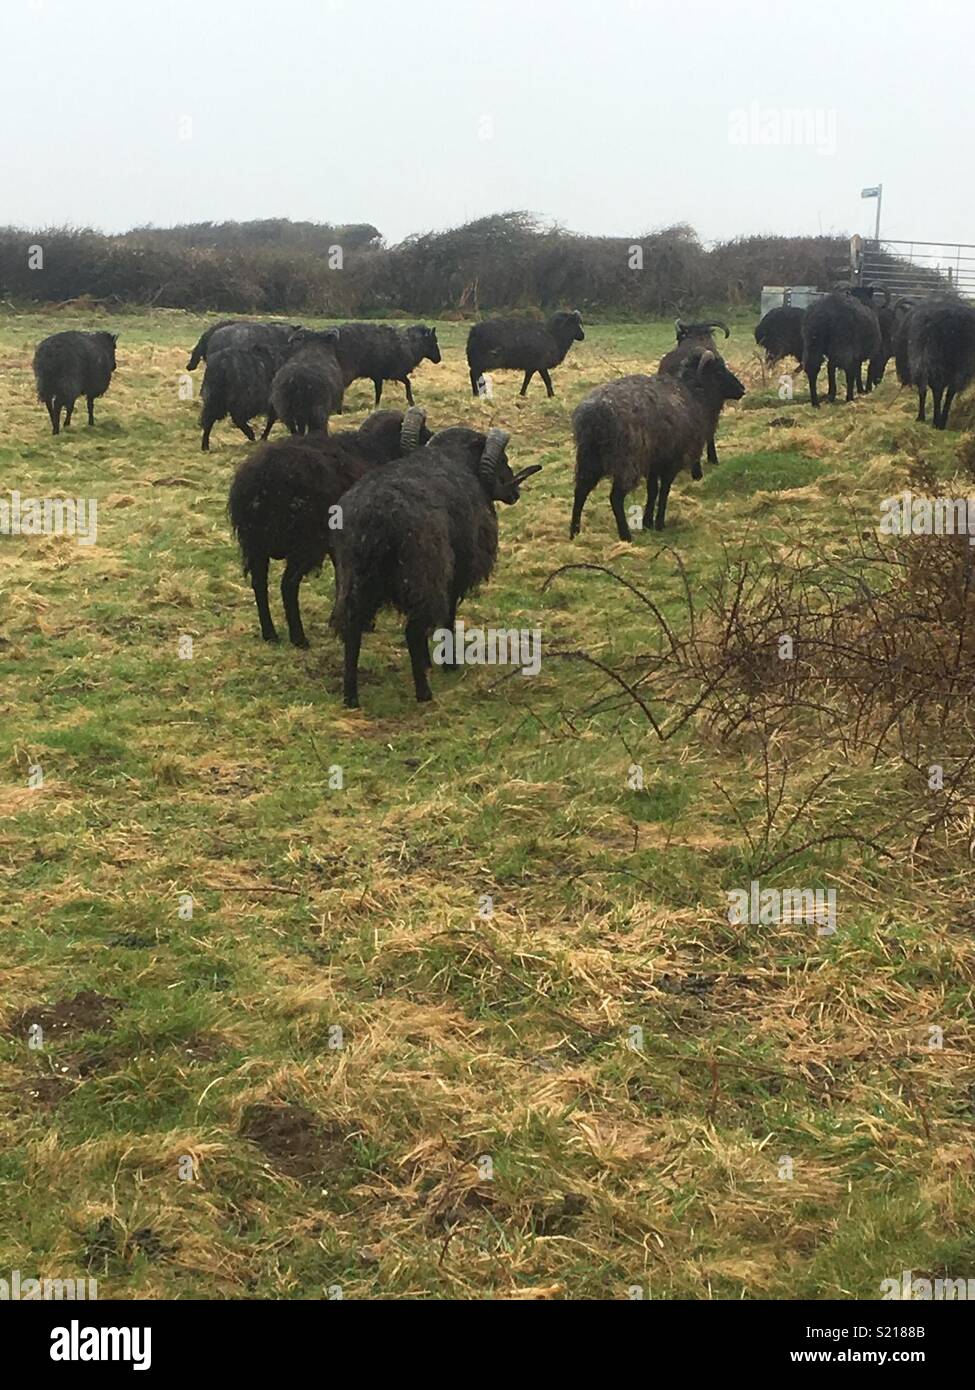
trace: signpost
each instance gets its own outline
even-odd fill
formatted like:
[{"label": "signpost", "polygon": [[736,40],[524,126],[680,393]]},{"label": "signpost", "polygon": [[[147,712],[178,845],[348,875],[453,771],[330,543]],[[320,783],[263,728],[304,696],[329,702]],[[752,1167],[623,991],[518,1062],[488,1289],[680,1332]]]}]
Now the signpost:
[{"label": "signpost", "polygon": [[879,184],[875,186],[863,188],[861,194],[861,199],[872,198],[876,198],[877,202],[876,211],[875,236],[875,241],[879,243],[879,236],[883,185]]}]

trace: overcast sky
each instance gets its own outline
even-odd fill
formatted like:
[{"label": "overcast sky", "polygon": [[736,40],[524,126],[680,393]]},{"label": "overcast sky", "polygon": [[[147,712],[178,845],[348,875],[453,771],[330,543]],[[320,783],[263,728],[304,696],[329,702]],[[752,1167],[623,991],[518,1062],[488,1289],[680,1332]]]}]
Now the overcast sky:
[{"label": "overcast sky", "polygon": [[860,199],[861,187],[884,182],[883,233],[890,237],[975,241],[972,191],[975,8],[969,0],[862,3],[738,0],[192,0],[0,0],[0,223],[89,225],[115,232],[135,225],[280,216],[333,222],[370,221],[392,242],[413,231],[450,226],[493,211],[527,209],[579,232],[630,235],[685,220],[707,241],[758,232],[873,231],[874,203]]}]

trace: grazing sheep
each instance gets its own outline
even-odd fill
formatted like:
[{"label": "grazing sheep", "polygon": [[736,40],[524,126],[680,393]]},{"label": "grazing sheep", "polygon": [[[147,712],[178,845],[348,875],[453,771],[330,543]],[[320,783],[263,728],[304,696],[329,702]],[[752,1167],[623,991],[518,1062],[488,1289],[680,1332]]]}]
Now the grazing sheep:
[{"label": "grazing sheep", "polygon": [[[857,392],[869,394],[873,388],[881,382],[885,373],[886,365],[892,354],[893,311],[890,307],[891,292],[886,288],[873,285],[853,285],[842,283],[835,287],[856,299],[875,315],[880,331],[880,343],[878,349],[869,359],[866,380],[864,384],[861,370],[857,371]],[[878,294],[884,294],[883,303],[878,306],[875,299]]]},{"label": "grazing sheep", "polygon": [[379,609],[390,605],[403,613],[417,701],[432,699],[427,673],[431,664],[428,641],[435,628],[454,629],[458,602],[491,574],[497,554],[498,531],[495,502],[517,502],[520,482],[541,468],[536,464],[513,476],[504,451],[509,435],[495,428],[486,435],[458,426],[436,433],[415,463],[399,461],[366,475],[343,498],[343,526],[336,538],[336,598],[331,623],[344,641],[344,704],[358,708],[358,666],[362,635],[371,628]]},{"label": "grazing sheep", "polygon": [[327,432],[329,415],[342,411],[343,379],[336,352],[338,333],[336,329],[317,331],[301,329],[293,333],[288,341],[290,356],[277,371],[271,383],[271,408],[266,434],[279,417],[291,433],[300,434],[315,430]]},{"label": "grazing sheep", "polygon": [[610,500],[620,540],[632,540],[624,509],[625,496],[646,479],[647,498],[642,527],[662,530],[670,486],[682,468],[695,469],[708,436],[712,435],[725,400],[740,400],[746,390],[717,353],[699,350],[682,363],[679,376],[625,376],[593,390],[572,414],[576,445],[576,481],[570,537],[578,535],[583,507],[592,490],[603,476],[612,478]]},{"label": "grazing sheep", "polygon": [[[722,328],[726,339],[730,336],[730,329],[722,321],[685,323],[679,318],[675,324],[677,346],[663,357],[658,367],[658,374],[675,376],[680,374],[681,366],[691,355],[707,350],[717,353],[717,346],[711,329]],[[713,466],[719,463],[713,433],[707,438],[707,459]],[[691,470],[693,479],[699,479],[704,475],[699,459]]]},{"label": "grazing sheep", "polygon": [[38,345],[33,358],[33,367],[39,400],[46,406],[54,435],[59,435],[61,409],[65,410],[64,427],[69,428],[75,402],[81,396],[86,396],[89,427],[94,425],[93,401],[107,391],[115,368],[117,335],[104,332],[65,331],[49,336]]},{"label": "grazing sheep", "polygon": [[264,641],[278,642],[268,603],[268,572],[270,559],[286,561],[281,581],[282,599],[292,645],[308,647],[300,615],[299,588],[304,576],[320,570],[327,555],[332,555],[340,497],[372,467],[408,455],[431,438],[422,409],[413,408],[405,414],[390,410],[374,413],[355,431],[297,436],[259,446],[239,465],[229,492],[228,513],[241,549],[244,574],[250,576]]},{"label": "grazing sheep", "polygon": [[544,381],[549,399],[554,396],[549,370],[561,364],[573,341],[585,340],[581,316],[578,311],[559,311],[544,323],[520,319],[490,319],[473,325],[469,333],[466,350],[472,393],[477,398],[480,393],[479,383],[486,368],[507,368],[521,370],[525,375],[519,395],[525,396],[532,376],[537,372]]},{"label": "grazing sheep", "polygon": [[881,351],[881,333],[876,313],[848,292],[834,291],[808,306],[802,326],[803,344],[802,366],[808,378],[811,405],[818,408],[820,403],[817,387],[818,375],[824,359],[827,363],[828,385],[828,399],[832,404],[836,399],[836,372],[838,368],[844,371],[847,385],[846,400],[852,402],[864,362],[868,362]]},{"label": "grazing sheep", "polygon": [[908,317],[907,350],[910,379],[918,392],[919,406],[917,420],[926,420],[926,394],[930,386],[933,402],[933,427],[940,430],[946,429],[951,405],[956,393],[963,390],[975,379],[975,309],[961,301],[941,299],[918,305]]},{"label": "grazing sheep", "polygon": [[215,422],[229,415],[237,427],[251,442],[256,436],[248,421],[258,415],[266,414],[267,422],[263,435],[266,440],[273,422],[270,401],[270,390],[277,364],[270,350],[264,344],[255,344],[249,348],[226,348],[209,352],[201,393],[202,451],[209,451],[210,433]]},{"label": "grazing sheep", "polygon": [[366,323],[347,323],[339,328],[337,351],[345,389],[353,380],[364,378],[372,380],[375,391],[375,406],[380,404],[384,380],[402,381],[410,407],[414,402],[409,374],[425,359],[437,364],[442,360],[435,330],[420,323],[401,329],[389,325]]},{"label": "grazing sheep", "polygon": [[776,306],[769,310],[757,324],[754,334],[757,344],[764,350],[766,368],[770,370],[776,363],[791,355],[801,367],[803,353],[802,336],[802,326],[806,310],[793,306]]},{"label": "grazing sheep", "polygon": [[278,358],[278,366],[285,358],[289,336],[300,330],[300,326],[273,322],[224,320],[213,325],[203,333],[195,346],[187,363],[187,370],[193,371],[201,360],[206,360],[211,352],[232,348],[242,349],[261,344],[269,348]]}]

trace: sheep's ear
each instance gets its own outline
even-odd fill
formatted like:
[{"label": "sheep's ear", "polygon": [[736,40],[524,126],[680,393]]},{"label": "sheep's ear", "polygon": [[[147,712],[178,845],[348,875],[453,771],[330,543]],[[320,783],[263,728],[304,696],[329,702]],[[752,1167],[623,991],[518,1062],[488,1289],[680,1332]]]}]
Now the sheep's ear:
[{"label": "sheep's ear", "polygon": [[507,432],[498,428],[492,428],[488,432],[484,449],[479,464],[479,475],[493,486],[496,476],[497,466],[509,440],[510,436]]},{"label": "sheep's ear", "polygon": [[409,409],[404,416],[401,428],[400,443],[404,455],[413,451],[419,446],[420,434],[426,419],[426,413],[423,408],[415,406]]}]

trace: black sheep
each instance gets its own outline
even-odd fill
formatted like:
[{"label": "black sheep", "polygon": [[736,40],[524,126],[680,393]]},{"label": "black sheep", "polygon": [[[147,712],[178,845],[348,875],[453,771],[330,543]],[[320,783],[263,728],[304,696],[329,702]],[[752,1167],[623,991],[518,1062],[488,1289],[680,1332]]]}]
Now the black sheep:
[{"label": "black sheep", "polygon": [[917,306],[909,316],[907,331],[907,349],[910,379],[918,391],[919,405],[917,420],[926,421],[926,391],[931,388],[933,403],[933,427],[942,430],[946,428],[953,398],[975,379],[975,309],[959,300],[940,299]]},{"label": "black sheep", "polygon": [[271,386],[271,413],[269,417],[268,431],[278,417],[284,422],[290,433],[299,434],[316,430],[327,432],[329,415],[342,412],[343,380],[336,352],[339,332],[335,329],[316,331],[301,329],[291,335],[288,341],[289,357],[275,374]]},{"label": "black sheep", "polygon": [[335,510],[343,494],[372,466],[404,457],[431,438],[422,410],[414,408],[404,417],[400,411],[381,411],[370,416],[356,431],[298,436],[260,445],[240,464],[230,487],[228,513],[242,552],[244,575],[250,575],[264,641],[278,642],[268,602],[268,572],[270,559],[286,561],[280,589],[292,644],[308,647],[300,615],[299,588],[304,576],[320,570],[326,556],[331,554],[339,514]]},{"label": "black sheep", "polygon": [[342,371],[344,388],[357,379],[364,378],[372,380],[375,392],[375,406],[379,406],[384,380],[398,381],[404,384],[408,405],[414,405],[410,374],[425,358],[436,364],[442,361],[435,329],[422,324],[415,324],[402,329],[387,325],[368,323],[347,323],[340,327],[336,351]]},{"label": "black sheep", "polygon": [[244,349],[260,344],[271,350],[277,357],[279,366],[287,353],[287,341],[301,326],[272,322],[223,320],[213,325],[203,333],[195,346],[187,363],[187,370],[193,371],[201,360],[207,360],[211,353],[228,348]]},{"label": "black sheep", "polygon": [[612,479],[610,500],[620,539],[632,540],[625,514],[625,497],[644,479],[647,484],[647,500],[643,518],[643,529],[663,529],[667,502],[673,480],[684,467],[694,471],[708,437],[712,436],[724,401],[741,399],[746,389],[715,352],[699,350],[682,362],[679,376],[628,375],[593,390],[572,414],[576,447],[576,479],[570,538],[579,533],[583,508],[591,491],[604,476]]},{"label": "black sheep", "polygon": [[202,451],[208,451],[213,424],[229,415],[237,427],[251,442],[256,436],[248,421],[264,413],[268,421],[262,436],[266,439],[273,422],[270,401],[270,390],[277,364],[270,350],[264,344],[256,344],[249,348],[227,348],[209,352],[201,393]]},{"label": "black sheep", "polygon": [[498,532],[495,502],[517,502],[520,482],[540,469],[538,464],[513,475],[505,452],[508,435],[494,428],[487,434],[456,426],[436,434],[415,462],[400,461],[366,475],[343,498],[343,526],[336,536],[336,596],[332,625],[344,641],[344,703],[351,708],[358,707],[358,663],[363,632],[370,630],[380,609],[391,605],[407,618],[405,630],[417,701],[432,699],[427,673],[431,663],[428,644],[431,633],[438,628],[454,630],[458,601],[491,574],[497,554]]},{"label": "black sheep", "polygon": [[[693,355],[697,357],[703,351],[719,352],[711,329],[722,328],[726,340],[730,335],[730,329],[722,321],[685,323],[679,318],[675,324],[677,346],[664,355],[658,367],[658,374],[679,376],[684,363]],[[706,441],[708,461],[714,465],[719,464],[713,431]],[[699,459],[691,469],[692,478],[699,480],[704,474]]]},{"label": "black sheep", "polygon": [[806,310],[795,306],[776,306],[769,310],[761,319],[756,327],[754,335],[757,343],[764,350],[766,367],[770,369],[778,362],[789,356],[795,358],[797,364],[801,365],[803,352],[802,337],[802,326]]},{"label": "black sheep", "polygon": [[537,371],[545,384],[548,397],[554,397],[554,392],[549,372],[563,361],[573,341],[585,340],[579,311],[559,311],[545,323],[522,319],[491,319],[475,324],[469,332],[466,351],[473,396],[480,395],[479,382],[487,368],[505,368],[521,370],[525,375],[519,395],[525,396],[531,378]]},{"label": "black sheep", "polygon": [[876,356],[881,351],[881,333],[876,313],[849,293],[837,290],[812,303],[805,313],[803,324],[803,368],[808,378],[811,405],[818,407],[820,403],[817,387],[818,375],[824,359],[827,363],[828,385],[828,399],[832,404],[836,398],[836,370],[843,369],[846,379],[846,401],[853,401],[863,364]]},{"label": "black sheep", "polygon": [[33,367],[39,400],[46,406],[54,435],[59,435],[61,409],[65,410],[64,427],[69,428],[76,399],[86,396],[89,427],[94,425],[93,401],[107,391],[115,368],[117,335],[102,331],[91,333],[76,331],[66,331],[49,336],[38,345],[33,358]]}]

